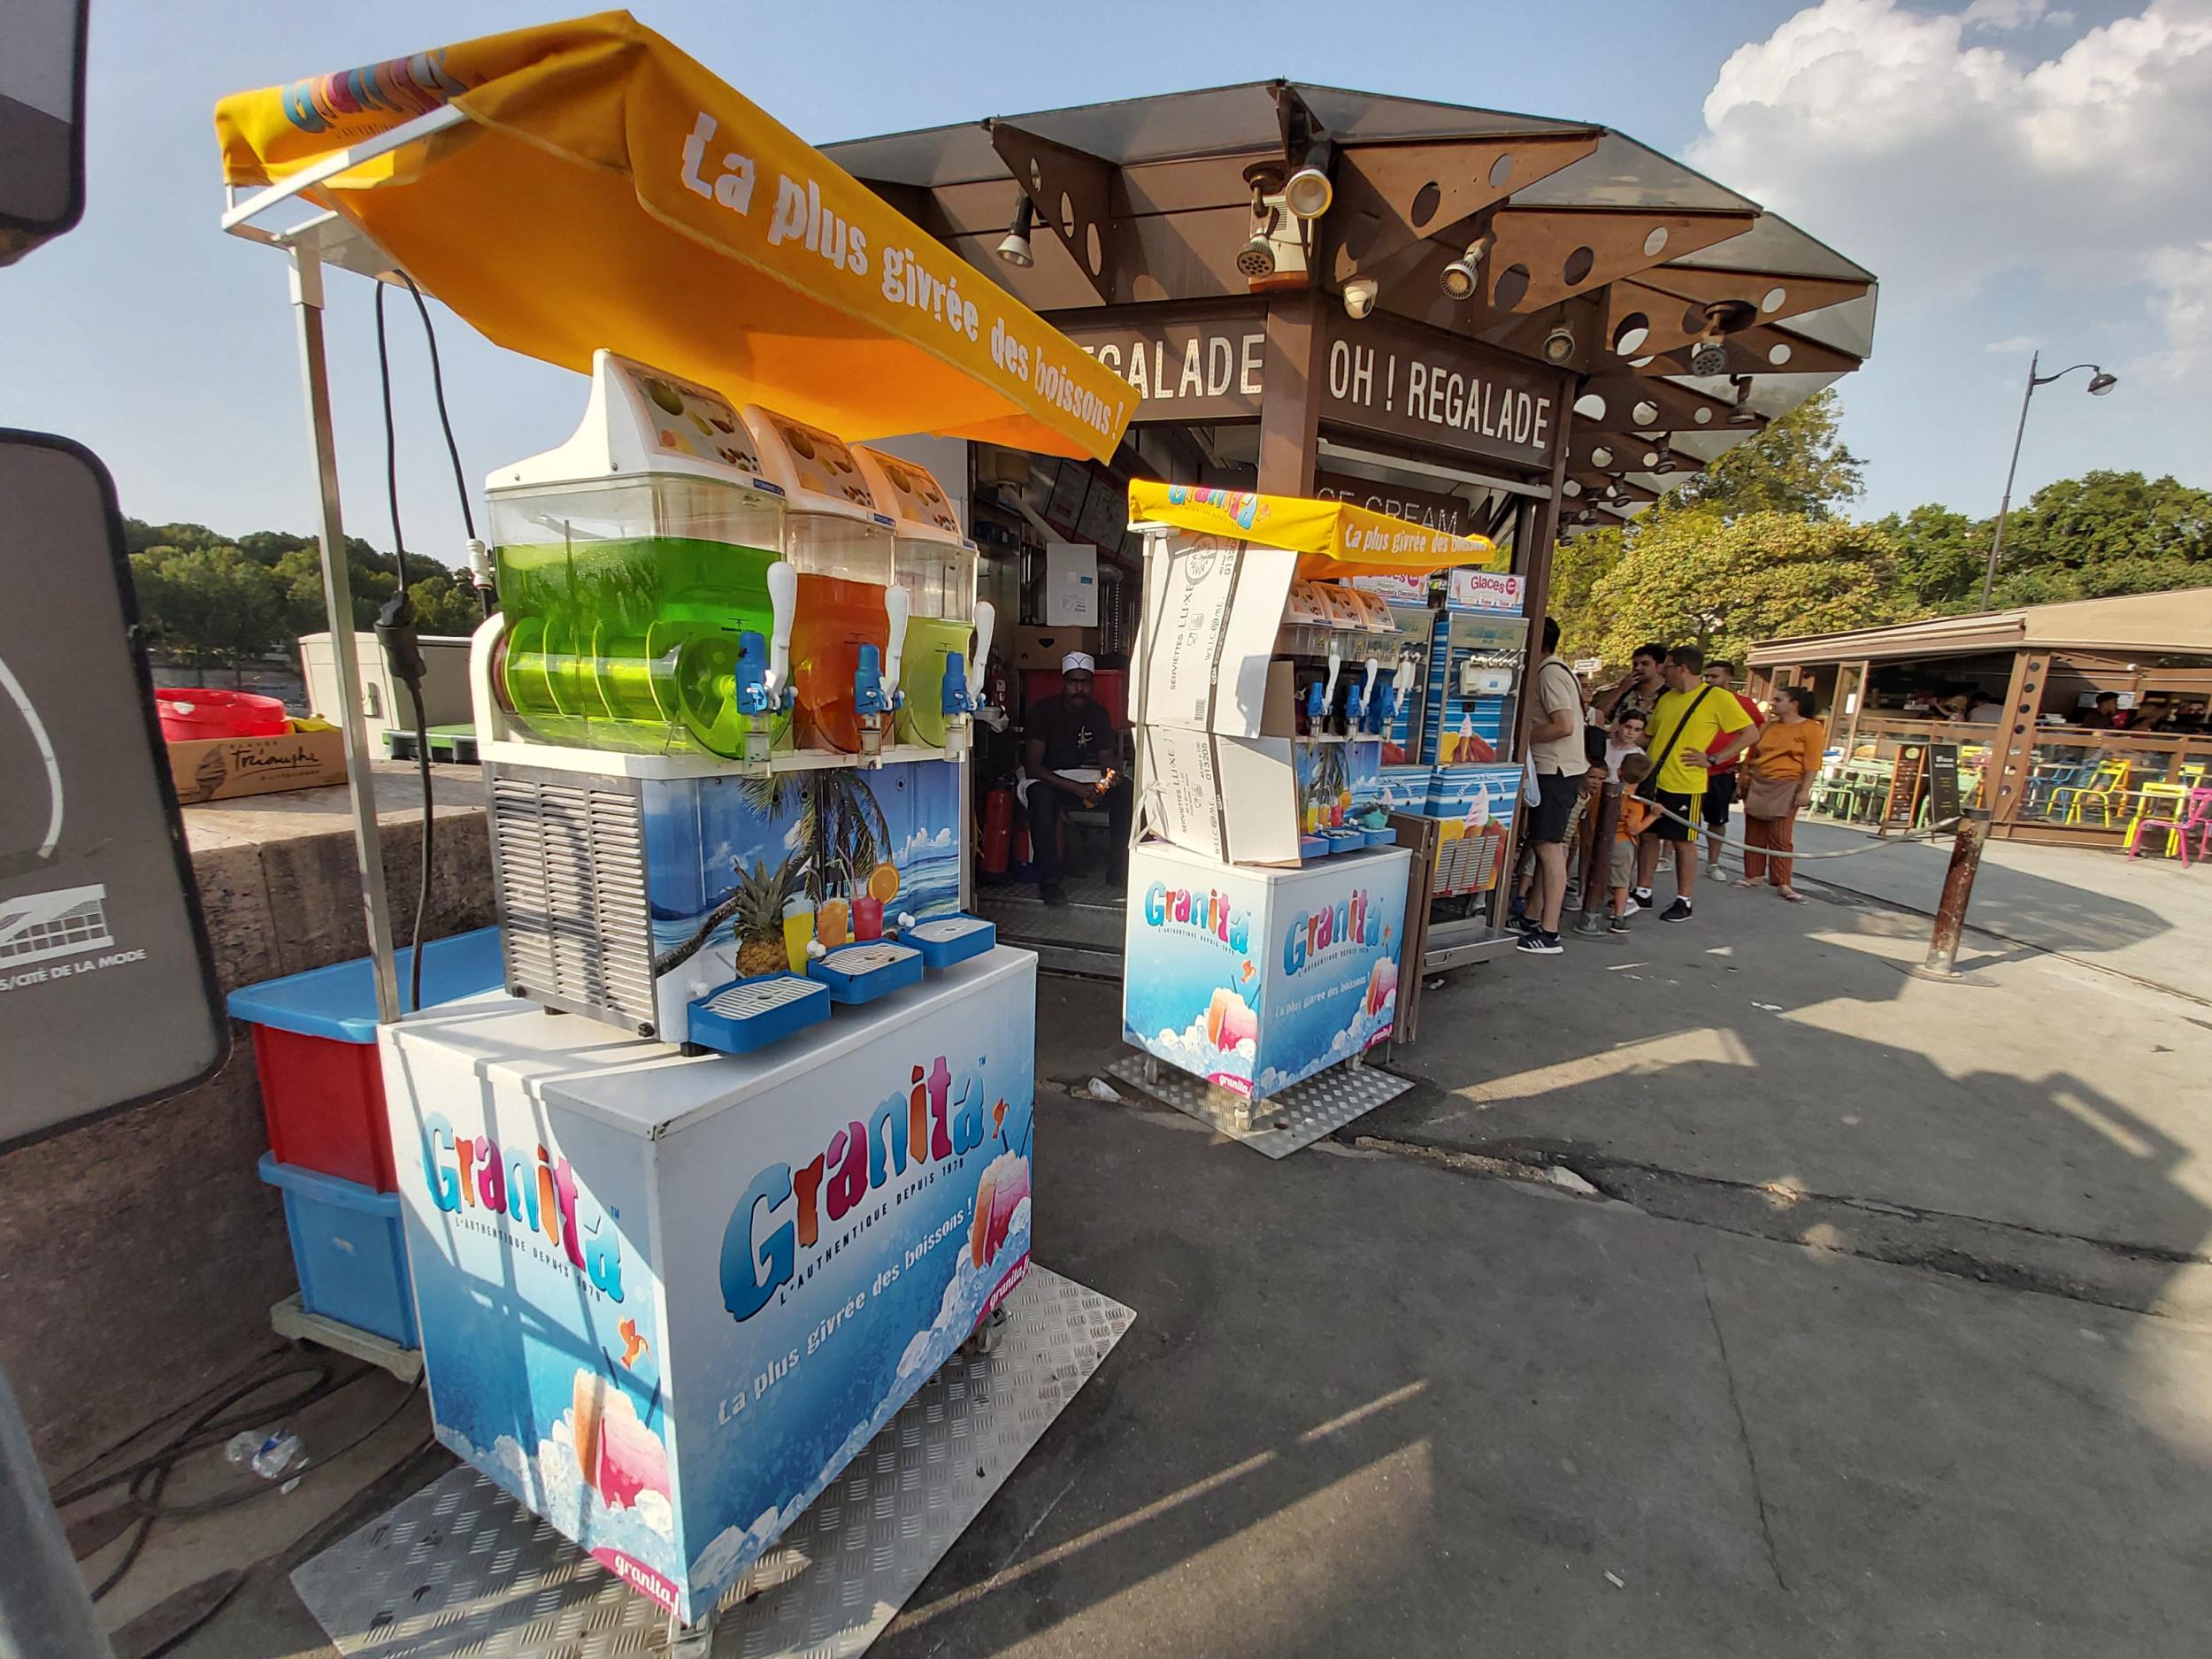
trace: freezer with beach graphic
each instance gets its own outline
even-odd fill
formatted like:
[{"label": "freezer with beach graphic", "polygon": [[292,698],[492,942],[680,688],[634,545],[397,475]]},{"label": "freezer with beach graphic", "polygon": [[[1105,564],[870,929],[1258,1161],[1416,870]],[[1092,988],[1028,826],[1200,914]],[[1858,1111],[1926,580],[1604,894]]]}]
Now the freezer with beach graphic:
[{"label": "freezer with beach graphic", "polygon": [[382,1028],[387,1091],[430,1397],[438,1437],[625,1580],[690,1623],[701,1618],[1021,1279],[1028,1269],[1032,1210],[1034,957],[1002,946],[882,1002],[843,1010],[815,1039],[739,1056],[694,1056],[494,994]]}]

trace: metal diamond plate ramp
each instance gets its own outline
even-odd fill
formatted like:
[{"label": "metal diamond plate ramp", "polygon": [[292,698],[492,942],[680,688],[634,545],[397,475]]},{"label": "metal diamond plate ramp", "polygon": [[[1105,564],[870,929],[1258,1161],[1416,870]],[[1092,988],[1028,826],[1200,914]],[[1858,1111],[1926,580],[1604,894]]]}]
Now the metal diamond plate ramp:
[{"label": "metal diamond plate ramp", "polygon": [[[864,1651],[1118,1342],[1135,1317],[1127,1307],[1039,1266],[1010,1295],[990,1352],[964,1348],[929,1380],[723,1600],[708,1636],[674,1651],[720,1659],[848,1659]],[[457,1468],[296,1571],[293,1586],[344,1659],[608,1659],[670,1652],[667,1616],[467,1466]]]},{"label": "metal diamond plate ramp", "polygon": [[1273,1159],[1279,1159],[1331,1133],[1413,1087],[1410,1081],[1372,1066],[1344,1064],[1310,1078],[1262,1101],[1250,1101],[1144,1054],[1135,1052],[1107,1064],[1108,1072],[1157,1100],[1187,1114]]}]

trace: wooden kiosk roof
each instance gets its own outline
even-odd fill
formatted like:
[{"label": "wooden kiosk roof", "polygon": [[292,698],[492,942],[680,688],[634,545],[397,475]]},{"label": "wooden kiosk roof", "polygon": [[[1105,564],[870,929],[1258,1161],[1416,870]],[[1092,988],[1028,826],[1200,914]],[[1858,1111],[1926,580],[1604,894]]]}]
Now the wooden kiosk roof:
[{"label": "wooden kiosk roof", "polygon": [[2212,586],[1937,618],[1883,627],[1773,640],[1751,648],[1747,661],[1755,667],[1934,657],[2020,651],[2113,653],[2151,657],[2178,656],[2212,657]]}]

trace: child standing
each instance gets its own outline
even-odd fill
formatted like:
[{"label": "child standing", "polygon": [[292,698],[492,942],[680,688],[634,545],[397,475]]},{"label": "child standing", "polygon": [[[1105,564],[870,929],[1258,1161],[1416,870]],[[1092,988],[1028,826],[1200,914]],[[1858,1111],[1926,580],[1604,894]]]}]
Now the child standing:
[{"label": "child standing", "polygon": [[1617,770],[1623,789],[1616,840],[1610,854],[1611,913],[1607,930],[1614,934],[1631,932],[1627,918],[1631,890],[1636,879],[1638,840],[1656,817],[1654,805],[1637,791],[1654,769],[1650,757],[1640,750],[1621,756]]}]

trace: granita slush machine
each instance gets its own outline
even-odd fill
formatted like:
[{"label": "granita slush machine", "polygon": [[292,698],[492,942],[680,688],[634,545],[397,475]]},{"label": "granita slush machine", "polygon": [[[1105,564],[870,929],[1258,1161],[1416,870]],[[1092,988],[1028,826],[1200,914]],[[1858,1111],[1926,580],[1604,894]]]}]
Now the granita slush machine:
[{"label": "granita slush machine", "polygon": [[987,660],[995,623],[994,607],[976,600],[977,549],[964,534],[950,503],[932,473],[916,464],[863,444],[852,452],[872,493],[877,511],[893,520],[895,582],[905,596],[909,617],[902,651],[897,730],[900,741],[940,749],[956,759],[965,753],[968,738],[967,715],[975,704],[968,686],[978,664]]},{"label": "granita slush machine", "polygon": [[906,629],[906,607],[893,595],[894,532],[889,517],[880,513],[850,448],[835,435],[754,404],[742,413],[763,476],[776,486],[785,500],[780,550],[796,576],[796,609],[790,647],[795,727],[800,746],[846,754],[876,754],[890,727],[898,660]]},{"label": "granita slush machine", "polygon": [[[745,1053],[989,949],[995,933],[959,910],[965,683],[927,685],[902,664],[910,589],[895,584],[895,526],[848,445],[828,433],[603,350],[595,355],[590,403],[579,432],[549,453],[500,469],[488,486],[502,611],[480,631],[471,657],[510,993],[692,1048]],[[928,589],[926,641],[940,683],[965,647],[974,577],[969,559]],[[936,742],[887,747],[904,681],[934,710]]]},{"label": "granita slush machine", "polygon": [[789,651],[795,598],[787,572],[778,573],[787,505],[761,484],[755,448],[736,410],[716,392],[600,350],[595,356],[590,402],[580,430],[560,448],[495,472],[487,488],[504,624],[497,675],[502,704],[531,734],[548,743],[644,754],[695,753],[737,759],[791,745],[791,699],[768,691],[782,676],[772,651]]}]

